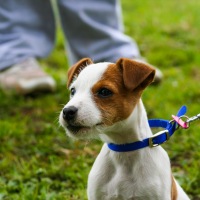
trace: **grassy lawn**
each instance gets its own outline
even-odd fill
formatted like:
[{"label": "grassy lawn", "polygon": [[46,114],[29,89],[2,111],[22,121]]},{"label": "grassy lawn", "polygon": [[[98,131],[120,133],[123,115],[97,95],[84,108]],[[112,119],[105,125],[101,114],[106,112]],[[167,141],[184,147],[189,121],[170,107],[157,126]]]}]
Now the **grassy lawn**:
[{"label": "grassy lawn", "polygon": [[[87,199],[86,192],[87,176],[94,161],[101,147],[101,142],[97,141],[81,142],[83,141],[74,141],[66,137],[63,129],[59,127],[58,120],[58,116],[61,109],[68,99],[68,93],[66,89],[66,74],[68,66],[64,51],[63,36],[60,30],[58,31],[56,47],[50,56],[46,59],[40,61],[45,70],[51,74],[57,81],[57,91],[52,94],[47,94],[23,97],[15,96],[7,96],[0,91],[0,200],[74,200],[78,199],[83,200]],[[171,119],[171,115],[176,113],[180,106],[184,105],[188,106],[188,116],[192,116],[200,113],[200,16],[199,11],[200,5],[200,1],[194,0],[171,0],[167,1],[161,0],[136,0],[132,1],[126,0],[122,0],[125,26],[125,32],[137,41],[143,56],[147,58],[149,62],[161,69],[164,74],[164,80],[160,85],[154,86],[150,86],[145,92],[143,96],[143,100],[150,118],[158,118]],[[200,120],[193,123],[188,130],[178,130],[168,143],[162,145],[168,152],[172,162],[172,168],[174,175],[193,200],[200,200]]]}]

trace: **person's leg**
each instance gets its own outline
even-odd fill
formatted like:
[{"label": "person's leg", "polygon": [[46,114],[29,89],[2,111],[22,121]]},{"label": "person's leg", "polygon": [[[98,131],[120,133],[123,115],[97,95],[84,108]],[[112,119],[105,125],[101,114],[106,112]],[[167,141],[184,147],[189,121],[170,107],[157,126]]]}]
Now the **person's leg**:
[{"label": "person's leg", "polygon": [[24,94],[33,93],[39,91],[51,91],[55,89],[55,81],[41,69],[36,59],[38,57],[44,57],[50,52],[54,44],[55,30],[55,25],[53,13],[51,8],[51,4],[49,0],[0,0],[0,88],[4,91]]},{"label": "person's leg", "polygon": [[55,31],[55,25],[53,13],[51,7],[50,1],[48,0],[0,0],[0,70],[20,62],[25,59],[31,57],[42,57],[47,56],[52,48],[54,43]]},{"label": "person's leg", "polygon": [[136,58],[140,57],[140,53],[136,44],[130,37],[126,36],[123,32],[123,26],[121,18],[121,10],[120,5],[118,0],[66,0],[59,0],[58,5],[61,17],[62,24],[67,41],[68,57],[69,55],[70,65],[76,62],[80,59],[84,57],[88,57],[92,58],[95,62],[102,61],[108,61],[115,62],[118,58],[123,57],[132,58]]}]

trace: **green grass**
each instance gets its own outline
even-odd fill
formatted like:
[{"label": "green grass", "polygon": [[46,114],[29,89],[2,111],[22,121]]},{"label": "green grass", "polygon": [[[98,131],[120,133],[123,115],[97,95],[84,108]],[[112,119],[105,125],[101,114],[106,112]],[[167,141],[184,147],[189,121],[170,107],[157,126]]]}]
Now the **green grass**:
[{"label": "green grass", "polygon": [[[65,55],[62,32],[58,31],[56,48],[48,58],[40,61],[42,65],[56,80],[58,85],[56,93],[25,97],[13,96],[7,96],[0,91],[0,200],[74,200],[78,199],[83,200],[87,199],[86,192],[87,176],[94,161],[101,147],[101,142],[95,141],[87,142],[77,141],[75,142],[66,136],[63,130],[58,126],[58,114],[62,107],[67,101],[68,97],[68,93],[66,89],[66,74],[68,66]],[[132,2],[128,0],[123,0],[123,5],[125,28],[125,32],[137,41],[141,50],[143,56],[147,58],[149,62],[158,67],[164,72],[164,81],[159,86],[151,86],[144,92],[143,100],[150,118],[159,118],[170,119],[171,114],[175,114],[181,105],[188,105],[188,115],[191,116],[200,113],[200,58],[199,54],[200,42],[199,38],[200,32],[200,17],[199,13],[200,1],[194,0],[171,1],[157,0],[136,0]],[[200,200],[200,120],[193,123],[188,130],[178,130],[170,141],[162,146],[168,151],[172,163],[172,169],[175,176],[180,183],[193,200]]]}]

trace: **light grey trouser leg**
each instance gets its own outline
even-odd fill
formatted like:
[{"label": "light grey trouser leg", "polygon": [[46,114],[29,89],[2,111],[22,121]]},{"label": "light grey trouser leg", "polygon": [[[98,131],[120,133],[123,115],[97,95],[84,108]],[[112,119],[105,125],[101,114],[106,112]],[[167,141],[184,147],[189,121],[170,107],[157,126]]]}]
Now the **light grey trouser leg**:
[{"label": "light grey trouser leg", "polygon": [[16,63],[28,57],[43,57],[47,55],[53,47],[54,39],[55,26],[53,14],[49,0],[0,0],[0,70],[11,65]]},{"label": "light grey trouser leg", "polygon": [[69,59],[71,64],[75,63],[80,59],[84,57],[91,57],[95,61],[110,61],[115,62],[118,58],[122,57],[126,57],[130,58],[139,57],[140,55],[138,48],[135,42],[130,38],[123,33],[122,26],[121,14],[120,5],[118,0],[58,0],[58,6],[60,13],[62,24],[68,44],[67,45]]},{"label": "light grey trouser leg", "polygon": [[[68,40],[68,53],[71,64],[72,64],[83,57],[89,56],[95,61],[114,61],[120,57],[139,57],[139,52],[137,46],[130,38],[123,34],[122,29],[119,1],[115,0],[58,0],[59,9],[61,14],[62,23],[66,37]],[[54,39],[55,25],[52,11],[50,1],[46,0],[0,0],[0,70],[13,64],[14,64],[27,57],[43,57],[47,55],[53,47]]]}]

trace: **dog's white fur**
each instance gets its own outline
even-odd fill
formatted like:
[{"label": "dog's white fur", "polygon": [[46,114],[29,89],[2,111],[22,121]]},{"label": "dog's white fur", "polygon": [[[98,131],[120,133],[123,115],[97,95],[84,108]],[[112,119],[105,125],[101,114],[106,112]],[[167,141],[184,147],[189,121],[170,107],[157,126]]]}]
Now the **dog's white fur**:
[{"label": "dog's white fur", "polygon": [[[109,126],[101,126],[102,114],[95,102],[91,91],[93,86],[99,81],[110,64],[111,63],[100,63],[96,64],[91,64],[84,68],[70,84],[70,88],[76,88],[76,93],[65,106],[65,108],[72,106],[78,108],[78,114],[75,123],[83,125],[86,128],[84,128],[76,134],[68,130],[66,120],[63,119],[63,113],[61,112],[59,120],[61,125],[65,128],[68,134],[72,137],[77,138],[100,137],[103,142],[105,142],[100,153],[97,158],[90,172],[88,180],[88,187],[87,191],[89,200],[171,200],[172,180],[171,170],[169,158],[164,149],[160,146],[153,148],[148,147],[140,150],[122,153],[113,152],[108,148],[106,143],[112,143],[123,144],[145,139],[152,136],[152,133],[148,123],[146,112],[141,99],[138,101],[129,117],[121,121],[119,121]],[[177,196],[176,200],[187,200],[189,199],[177,182],[176,183]]]}]

